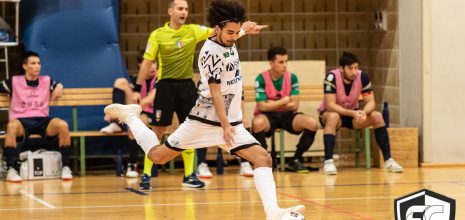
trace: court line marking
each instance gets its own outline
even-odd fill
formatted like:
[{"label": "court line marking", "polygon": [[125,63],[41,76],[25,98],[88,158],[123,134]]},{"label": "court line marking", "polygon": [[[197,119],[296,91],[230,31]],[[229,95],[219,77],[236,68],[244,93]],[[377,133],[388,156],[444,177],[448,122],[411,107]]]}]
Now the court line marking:
[{"label": "court line marking", "polygon": [[295,196],[285,193],[281,192],[277,192],[277,194],[290,198],[296,199],[305,203],[307,203],[327,209],[334,211],[338,213],[344,214],[346,216],[358,218],[361,219],[370,220],[373,218],[366,217],[350,211],[348,210],[343,209],[334,207],[329,205],[318,203],[309,199],[306,199]]},{"label": "court line marking", "polygon": [[[297,188],[304,188],[327,187],[343,187],[366,186],[371,186],[394,185],[391,183],[368,183],[370,184],[362,183],[355,183],[353,184],[344,184],[326,185],[322,184],[318,185],[299,185],[277,186],[276,189]],[[113,193],[117,194],[122,193],[127,193],[127,189],[119,191],[107,191],[85,192],[72,192],[66,193],[62,192],[58,193],[51,193],[35,194],[38,195],[73,195],[102,194]],[[454,180],[452,181],[435,181],[403,182],[399,182],[394,184],[397,185],[422,184],[432,184],[436,183],[451,184],[457,184],[462,185],[459,183],[465,183],[463,180]],[[215,188],[187,189],[193,192],[197,191],[201,192],[202,191],[225,190],[249,190],[255,187],[232,187],[228,188],[223,187],[221,188]],[[186,191],[186,189],[182,189],[170,187],[158,187],[150,190],[142,191],[146,193],[153,192],[161,193],[164,192],[182,192]],[[0,194],[0,197],[5,196],[18,196],[13,194]]]},{"label": "court line marking", "polygon": [[[263,203],[259,200],[254,200],[256,201],[229,201],[207,202],[202,202],[184,203],[186,202],[180,203],[153,203],[148,206],[180,206],[195,205],[199,205],[232,204],[244,204]],[[84,209],[105,208],[113,208],[136,207],[144,207],[148,205],[146,204],[126,204],[124,205],[106,205],[84,206],[68,206],[56,207],[56,209]],[[28,207],[30,208],[6,208],[0,209],[0,211],[4,211],[25,210],[38,210],[49,209],[47,208],[32,208]],[[299,200],[292,199],[290,200],[280,200],[280,202],[295,202]]]},{"label": "court line marking", "polygon": [[30,193],[24,190],[20,190],[20,192],[21,194],[26,196],[35,201],[42,204],[43,205],[49,208],[56,208],[56,206],[54,206],[51,204],[42,199],[41,199]]},{"label": "court line marking", "polygon": [[[391,183],[372,183],[368,184],[360,183],[356,183],[352,184],[346,184],[324,185],[323,184],[317,185],[299,185],[277,186],[276,189],[297,188],[303,188],[326,187],[330,186],[333,187],[342,187],[365,186],[373,186],[390,185],[394,185]],[[85,192],[72,192],[66,193],[62,192],[58,193],[49,193],[35,194],[38,195],[80,195],[103,194],[107,194],[112,193],[116,194],[129,192],[124,188],[126,190],[116,191],[107,191]],[[459,183],[465,183],[463,180],[455,180],[453,181],[431,181],[423,182],[425,181],[413,182],[403,182],[395,183],[395,185],[423,184],[430,184],[439,183],[450,184],[454,184],[463,185]],[[151,190],[141,191],[145,193],[155,192],[159,193],[168,192],[183,192],[187,189],[182,189],[170,187],[158,187]],[[202,192],[202,191],[225,190],[249,190],[255,187],[233,187],[227,188],[224,187],[220,188],[214,188],[188,189],[193,192],[197,191]],[[17,196],[16,194],[0,194],[0,197],[4,197]]]},{"label": "court line marking", "polygon": [[[219,201],[217,202],[209,202],[179,203],[155,203],[149,205],[152,206],[175,206],[196,205],[204,205],[227,204],[246,204],[261,203],[261,201]],[[54,207],[57,209],[83,209],[90,208],[88,209],[95,208],[113,208],[136,207],[143,207],[148,205],[144,203],[145,204],[135,204],[113,205],[104,205],[106,206],[99,205],[91,206],[93,205],[87,206],[70,206]],[[343,200],[361,200],[384,199],[393,199],[398,197],[385,196],[387,197],[368,197],[338,198],[322,198],[310,199],[313,201],[320,201]],[[4,211],[37,210],[42,210],[50,208],[33,208],[29,207],[27,208],[0,208],[0,211]],[[297,199],[287,199],[283,200],[279,200],[279,202],[297,202],[303,200]],[[465,194],[458,194],[454,195],[445,195],[452,198],[461,197],[465,197]]]}]

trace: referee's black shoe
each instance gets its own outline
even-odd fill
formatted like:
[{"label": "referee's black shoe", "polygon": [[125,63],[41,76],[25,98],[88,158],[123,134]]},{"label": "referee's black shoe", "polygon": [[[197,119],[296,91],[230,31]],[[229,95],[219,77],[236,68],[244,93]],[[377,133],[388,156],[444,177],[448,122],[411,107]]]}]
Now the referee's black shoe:
[{"label": "referee's black shoe", "polygon": [[298,173],[308,173],[309,171],[305,166],[304,162],[303,164],[299,159],[293,159],[289,164],[288,169],[289,169]]}]

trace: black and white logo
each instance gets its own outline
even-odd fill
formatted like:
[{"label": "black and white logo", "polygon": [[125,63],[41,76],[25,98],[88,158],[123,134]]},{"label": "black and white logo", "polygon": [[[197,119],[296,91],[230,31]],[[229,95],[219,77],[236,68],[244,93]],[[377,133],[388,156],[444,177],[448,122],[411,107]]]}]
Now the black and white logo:
[{"label": "black and white logo", "polygon": [[455,215],[456,205],[455,200],[429,190],[425,189],[413,193],[394,200],[395,216],[395,220],[455,220]]},{"label": "black and white logo", "polygon": [[34,158],[33,161],[33,174],[35,177],[40,176],[44,176],[43,165],[43,159],[41,158]]}]

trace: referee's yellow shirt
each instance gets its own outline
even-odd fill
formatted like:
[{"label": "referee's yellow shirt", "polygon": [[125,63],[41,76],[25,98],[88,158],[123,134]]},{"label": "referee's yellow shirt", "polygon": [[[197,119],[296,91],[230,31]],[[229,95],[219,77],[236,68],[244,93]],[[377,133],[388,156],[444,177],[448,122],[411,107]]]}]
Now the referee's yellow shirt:
[{"label": "referee's yellow shirt", "polygon": [[207,27],[195,24],[188,24],[182,25],[180,29],[176,30],[169,27],[168,21],[164,26],[155,30],[150,34],[144,56],[144,59],[153,60],[158,56],[158,80],[167,79],[192,79],[193,69],[194,55],[196,44],[207,39],[212,34],[212,29]]}]

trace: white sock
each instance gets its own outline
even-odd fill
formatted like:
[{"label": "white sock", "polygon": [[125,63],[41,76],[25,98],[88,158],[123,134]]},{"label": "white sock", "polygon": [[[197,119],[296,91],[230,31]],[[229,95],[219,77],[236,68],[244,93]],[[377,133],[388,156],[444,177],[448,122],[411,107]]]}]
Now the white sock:
[{"label": "white sock", "polygon": [[129,128],[132,132],[138,144],[142,148],[146,155],[149,153],[150,149],[157,145],[161,144],[160,143],[155,133],[146,126],[137,116],[132,116],[132,115],[127,117],[127,124]]},{"label": "white sock", "polygon": [[272,172],[272,168],[268,167],[259,167],[254,170],[254,179],[256,188],[259,193],[267,217],[270,217],[274,210],[278,209],[279,207],[277,203],[276,187]]}]

